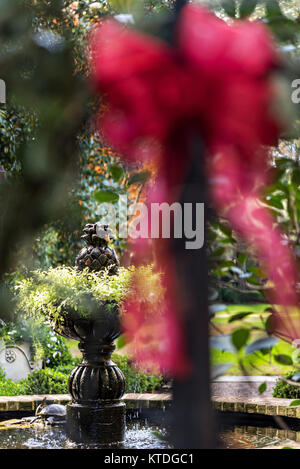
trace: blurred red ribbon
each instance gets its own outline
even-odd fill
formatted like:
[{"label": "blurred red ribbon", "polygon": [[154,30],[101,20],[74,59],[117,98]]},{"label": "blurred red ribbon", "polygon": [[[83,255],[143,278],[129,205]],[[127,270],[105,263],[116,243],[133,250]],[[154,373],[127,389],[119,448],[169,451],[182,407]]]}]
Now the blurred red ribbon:
[{"label": "blurred red ribbon", "polygon": [[[212,199],[222,215],[226,217],[237,232],[255,248],[274,286],[270,300],[282,306],[274,317],[275,332],[291,339],[299,337],[299,318],[292,318],[285,306],[297,305],[297,271],[290,250],[283,242],[281,234],[274,226],[275,222],[261,200],[261,189],[268,181],[268,146],[277,144],[281,126],[271,109],[277,94],[271,80],[271,73],[279,64],[275,46],[266,28],[259,22],[240,21],[229,25],[202,6],[188,4],[182,10],[176,26],[174,47],[159,39],[125,27],[114,20],[105,20],[92,34],[92,79],[97,90],[105,95],[109,105],[99,123],[102,132],[113,147],[129,161],[155,160],[159,168],[156,184],[148,192],[148,203],[177,201],[180,188],[184,184],[189,166],[187,143],[191,131],[199,132],[206,149],[206,165]],[[157,260],[158,268],[165,272],[166,299],[160,310],[145,314],[141,305],[136,301],[138,293],[128,299],[124,327],[129,337],[134,340],[138,361],[148,364],[156,363],[159,367],[177,374],[186,369],[176,294],[177,289],[171,254],[155,240],[156,247],[160,250]],[[136,247],[142,259],[149,240],[138,240]]]}]

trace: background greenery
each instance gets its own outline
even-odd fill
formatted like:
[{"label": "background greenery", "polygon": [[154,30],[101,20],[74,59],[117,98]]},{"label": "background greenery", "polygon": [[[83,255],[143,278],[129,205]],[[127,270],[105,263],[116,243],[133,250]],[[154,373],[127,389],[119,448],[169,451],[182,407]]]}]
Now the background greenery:
[{"label": "background greenery", "polygon": [[[34,371],[29,374],[27,378],[17,382],[5,379],[5,373],[0,369],[0,396],[24,395],[39,394],[67,394],[68,390],[67,385],[68,377],[75,366],[81,359],[71,359],[70,358],[66,364],[57,366],[54,368],[48,368]],[[146,374],[135,369],[131,362],[130,358],[126,356],[121,356],[117,354],[113,354],[112,359],[119,367],[125,375],[126,383],[126,387],[125,392],[130,393],[140,393],[151,392],[155,390],[160,390],[164,382],[162,376],[157,376]]]},{"label": "background greenery", "polygon": [[[154,170],[150,167],[125,167],[113,150],[106,145],[94,128],[94,110],[102,108],[101,98],[94,97],[88,83],[88,69],[86,39],[94,24],[108,14],[132,13],[138,23],[146,27],[147,19],[163,14],[173,8],[173,2],[165,0],[130,1],[118,0],[95,2],[89,0],[69,1],[2,0],[0,4],[0,59],[1,77],[7,84],[7,104],[0,106],[0,160],[7,172],[7,181],[0,184],[0,301],[1,335],[5,342],[16,340],[27,335],[36,327],[34,348],[50,367],[67,364],[70,358],[64,339],[48,340],[51,334],[47,326],[43,332],[38,325],[24,324],[19,317],[14,316],[8,287],[29,270],[65,264],[73,266],[75,256],[81,247],[80,234],[85,222],[95,222],[99,219],[98,207],[102,200],[110,200],[117,204],[119,195],[127,195],[130,203],[143,199],[144,182]],[[214,366],[234,362],[227,372],[272,373],[270,363],[278,366],[280,372],[297,365],[293,348],[284,344],[268,345],[272,332],[269,306],[265,304],[265,293],[268,286],[265,274],[253,252],[246,247],[223,219],[214,214],[208,228],[210,266],[212,334],[220,335],[218,348],[215,343],[212,358]],[[300,201],[299,182],[300,113],[299,106],[291,103],[291,82],[300,76],[300,62],[299,58],[300,34],[299,3],[295,1],[259,0],[220,0],[207,2],[222,18],[262,18],[276,37],[284,55],[282,74],[286,81],[286,109],[280,109],[281,115],[294,115],[289,130],[283,137],[279,146],[270,153],[270,167],[274,173],[274,183],[265,190],[264,200],[276,218],[276,223],[287,235],[287,239],[299,263],[300,253]],[[263,338],[265,347],[246,354],[247,345]],[[224,334],[230,338],[231,350],[222,351]],[[126,247],[123,240],[116,239],[116,245],[120,255]],[[48,37],[54,38],[55,47],[49,47]],[[234,303],[236,308],[232,310],[223,304]],[[259,314],[254,303],[262,307]],[[8,383],[12,388],[19,384]],[[239,314],[239,318],[229,319]]]}]

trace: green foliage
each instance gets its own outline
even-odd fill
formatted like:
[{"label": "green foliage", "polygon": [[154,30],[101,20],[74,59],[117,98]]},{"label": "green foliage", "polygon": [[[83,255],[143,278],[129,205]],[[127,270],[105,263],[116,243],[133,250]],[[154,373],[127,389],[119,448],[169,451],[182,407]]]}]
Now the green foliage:
[{"label": "green foliage", "polygon": [[136,369],[129,358],[129,357],[116,354],[113,354],[112,358],[113,360],[125,375],[126,385],[126,393],[139,393],[152,392],[157,388],[162,385],[163,379],[161,375],[155,375],[147,374],[143,372]]},{"label": "green foliage", "polygon": [[85,317],[95,316],[105,304],[107,315],[112,307],[116,304],[121,305],[130,290],[132,274],[136,271],[137,275],[144,280],[145,287],[139,301],[153,302],[156,297],[163,294],[162,286],[160,280],[160,273],[152,272],[152,265],[148,266],[142,266],[137,269],[133,266],[128,268],[120,267],[115,275],[109,275],[108,269],[98,272],[94,272],[86,269],[82,271],[66,266],[51,268],[47,271],[33,271],[30,277],[17,281],[15,286],[16,294],[16,310],[28,317],[32,317],[50,320],[60,321],[64,312],[77,311],[80,316]]},{"label": "green foliage", "polygon": [[6,380],[5,379],[5,374],[4,370],[0,367],[0,381]]},{"label": "green foliage", "polygon": [[[73,50],[63,18],[62,3],[58,0],[37,2],[32,0],[1,0],[0,5],[1,76],[7,85],[7,105],[1,108],[0,137],[1,160],[3,160],[5,168],[10,173],[7,182],[0,185],[0,277],[1,281],[4,274],[20,266],[24,260],[19,254],[20,249],[26,252],[31,250],[32,241],[36,238],[45,225],[52,223],[56,220],[66,218],[67,199],[78,168],[78,148],[76,138],[84,122],[89,91],[85,84],[85,77],[76,73]],[[53,24],[54,19],[61,24],[60,32],[54,35],[44,27]],[[1,318],[11,313],[4,310],[4,304],[1,297]],[[31,261],[24,255],[26,262]]]},{"label": "green foliage", "polygon": [[62,337],[54,333],[50,328],[48,335],[47,331],[43,337],[40,336],[38,344],[41,350],[40,354],[40,358],[42,358],[46,366],[50,368],[56,368],[59,366],[64,366],[69,364],[73,362],[72,356],[66,344],[66,340]]},{"label": "green foliage", "polygon": [[67,385],[68,375],[55,370],[56,369],[42,369],[34,371],[28,375],[27,379],[22,381],[24,394],[64,394],[68,393]]},{"label": "green foliage", "polygon": [[0,328],[0,337],[5,344],[19,344],[23,342],[28,342],[32,347],[35,358],[41,358],[48,367],[56,367],[60,365],[64,365],[72,362],[72,357],[69,351],[64,338],[54,333],[49,325],[44,322],[37,321],[33,318],[29,318],[25,320],[23,319],[15,323],[11,323],[3,324]]},{"label": "green foliage", "polygon": [[245,328],[238,328],[240,329],[236,329],[232,334],[232,342],[236,349],[239,350],[243,347],[244,347],[247,342],[249,338],[250,334],[249,330]]},{"label": "green foliage", "polygon": [[[3,372],[0,368],[0,396],[41,394],[68,394],[68,386],[67,388],[68,377],[75,366],[79,363],[80,359],[74,359],[69,364],[57,366],[56,368],[48,368],[34,371],[28,375],[28,377],[18,382],[14,382],[10,380],[6,380]],[[156,376],[144,373],[134,368],[129,357],[113,354],[112,359],[119,367],[125,376],[126,382],[126,392],[133,392],[138,393],[151,392],[160,387],[163,383],[163,379],[161,375]]]},{"label": "green foliage", "polygon": [[263,394],[266,390],[267,387],[266,382],[263,382],[259,387],[258,389],[259,393],[259,394]]},{"label": "green foliage", "polygon": [[[284,381],[279,378],[276,382],[275,386],[273,390],[273,397],[281,398],[294,399],[299,399],[300,397],[300,386],[290,384]],[[288,373],[284,375],[284,378],[291,380],[295,374],[295,371]]]},{"label": "green foliage", "polygon": [[[17,309],[29,316],[38,315],[57,320],[62,312],[66,311],[70,308],[79,312],[82,316],[96,313],[103,303],[115,303],[120,304],[128,292],[130,280],[133,268],[128,269],[120,267],[116,275],[109,275],[107,270],[99,272],[90,272],[87,268],[80,272],[75,268],[67,267],[59,267],[55,268],[51,268],[47,271],[36,271],[32,272],[31,277],[19,281],[16,286],[17,296]],[[151,276],[151,267],[149,267],[148,271]]]},{"label": "green foliage", "polygon": [[15,382],[9,379],[10,380],[4,380],[0,379],[0,396],[15,396],[22,395],[26,394],[22,382]]}]

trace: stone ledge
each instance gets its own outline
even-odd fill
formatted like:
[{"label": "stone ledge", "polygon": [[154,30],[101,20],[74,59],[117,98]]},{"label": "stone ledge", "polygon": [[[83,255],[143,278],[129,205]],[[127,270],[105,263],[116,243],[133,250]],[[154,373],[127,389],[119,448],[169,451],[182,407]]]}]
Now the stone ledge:
[{"label": "stone ledge", "polygon": [[[71,402],[71,397],[67,394],[47,395],[49,394],[42,394],[38,395],[18,396],[0,396],[0,412],[15,411],[35,411],[38,405],[46,398],[48,403],[53,403],[66,405]],[[172,399],[170,394],[151,394],[153,393],[137,394],[131,393],[129,394],[125,394],[122,399],[125,402],[128,409],[151,408],[164,408],[170,405]]]},{"label": "stone ledge", "polygon": [[[272,416],[277,415],[300,419],[300,406],[292,407],[289,406],[293,399],[287,399],[265,398],[261,397],[255,398],[240,398],[234,397],[212,397],[213,407],[217,410],[224,412],[237,412]],[[67,394],[62,394],[52,395],[45,394],[41,395],[19,396],[0,396],[0,412],[15,411],[34,411],[45,397],[49,403],[67,404],[71,401],[71,397]],[[150,393],[140,394],[129,393],[124,395],[122,399],[125,402],[128,409],[153,408],[165,408],[170,407],[172,400],[171,394],[154,394]]]},{"label": "stone ledge", "polygon": [[290,403],[294,400],[290,399],[265,398],[261,397],[255,398],[238,398],[233,396],[224,398],[220,397],[213,397],[213,407],[224,412],[239,412],[272,416],[276,415],[300,419],[300,406],[290,407]]}]

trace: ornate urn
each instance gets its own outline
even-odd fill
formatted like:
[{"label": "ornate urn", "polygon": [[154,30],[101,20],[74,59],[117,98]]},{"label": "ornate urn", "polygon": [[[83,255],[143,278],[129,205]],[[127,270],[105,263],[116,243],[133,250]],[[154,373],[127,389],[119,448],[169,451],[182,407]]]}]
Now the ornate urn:
[{"label": "ornate urn", "polygon": [[[83,356],[81,363],[72,371],[68,383],[69,391],[72,397],[72,403],[67,406],[67,435],[71,440],[79,443],[100,444],[122,441],[124,437],[125,427],[125,404],[120,401],[125,389],[125,379],[123,373],[111,359],[111,355],[115,347],[112,342],[120,335],[120,315],[118,305],[112,302],[106,302],[100,307],[94,303],[91,296],[87,301],[87,314],[83,319],[74,309],[62,312],[62,320],[53,327],[55,331],[66,338],[78,340],[80,350]],[[108,267],[112,275],[116,272],[119,264],[115,251],[107,246],[112,234],[107,225],[90,224],[85,227],[83,238],[89,245],[81,251],[76,259],[76,266],[81,270],[84,265],[92,270],[100,270]]]}]

